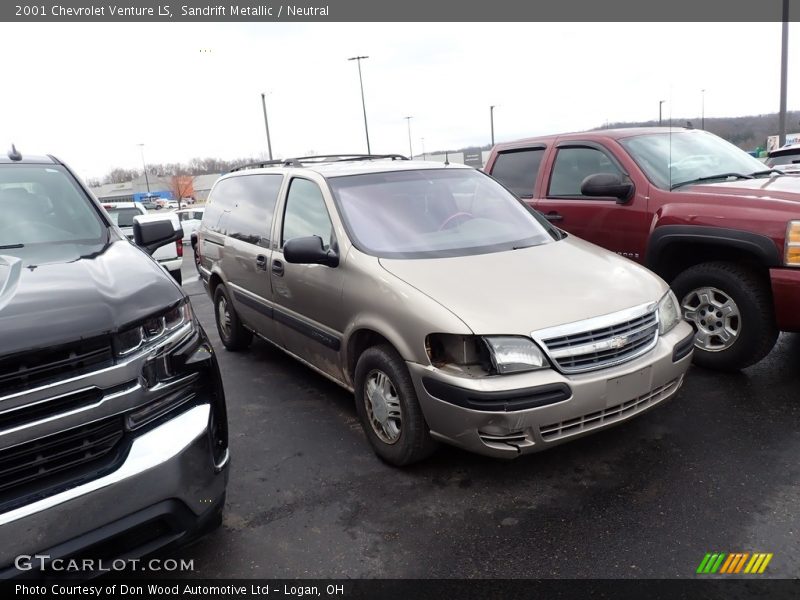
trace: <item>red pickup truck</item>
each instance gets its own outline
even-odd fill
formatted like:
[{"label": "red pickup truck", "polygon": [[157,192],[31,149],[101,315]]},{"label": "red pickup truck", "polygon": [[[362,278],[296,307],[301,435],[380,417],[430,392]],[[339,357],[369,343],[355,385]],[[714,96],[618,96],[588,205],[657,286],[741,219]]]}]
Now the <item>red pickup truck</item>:
[{"label": "red pickup truck", "polygon": [[694,362],[705,367],[727,370],[740,369],[760,361],[772,348],[780,331],[800,331],[800,178],[783,175],[718,137],[705,131],[676,128],[630,128],[538,137],[494,146],[484,170],[562,229],[649,267],[669,282],[681,302],[684,316],[696,329]]}]

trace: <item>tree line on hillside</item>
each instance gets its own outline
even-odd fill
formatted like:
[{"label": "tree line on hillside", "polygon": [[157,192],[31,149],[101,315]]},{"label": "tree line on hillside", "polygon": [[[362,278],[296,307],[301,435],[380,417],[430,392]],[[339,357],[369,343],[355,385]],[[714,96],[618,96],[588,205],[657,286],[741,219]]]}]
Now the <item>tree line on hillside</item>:
[{"label": "tree line on hillside", "polygon": [[[199,175],[214,174],[221,174],[241,165],[256,162],[264,159],[250,158],[240,158],[231,160],[209,157],[204,158],[196,157],[185,163],[157,163],[147,164],[147,176],[156,179],[170,179],[184,177],[195,177]],[[115,168],[101,178],[89,178],[86,183],[91,187],[97,187],[103,184],[113,184],[124,183],[143,176],[143,169],[137,169]]]}]

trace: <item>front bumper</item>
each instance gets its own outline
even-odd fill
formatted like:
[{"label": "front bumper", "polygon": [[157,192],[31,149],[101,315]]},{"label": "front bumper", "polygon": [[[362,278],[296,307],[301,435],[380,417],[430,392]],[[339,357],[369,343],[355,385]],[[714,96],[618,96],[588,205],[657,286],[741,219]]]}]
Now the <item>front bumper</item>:
[{"label": "front bumper", "polygon": [[220,510],[228,477],[228,459],[215,466],[212,461],[208,429],[211,410],[207,403],[193,407],[134,440],[126,459],[119,469],[105,476],[0,515],[0,528],[4,542],[0,548],[0,578],[22,575],[13,565],[18,556],[48,554],[52,559],[90,554],[92,549],[142,525],[152,525],[156,520],[163,524],[154,539],[143,537],[137,547],[116,547],[117,556],[140,556],[192,537],[210,517],[209,513]]},{"label": "front bumper", "polygon": [[794,268],[775,268],[770,270],[770,274],[776,321],[778,327],[781,331],[800,332],[800,293],[800,269]]},{"label": "front bumper", "polygon": [[468,378],[451,375],[429,365],[407,362],[421,407],[433,437],[474,452],[497,457],[512,458],[524,453],[536,452],[629,419],[675,396],[691,363],[693,328],[682,322],[659,340],[655,348],[639,358],[619,366],[583,374],[566,376],[552,369],[515,375],[480,378]]}]

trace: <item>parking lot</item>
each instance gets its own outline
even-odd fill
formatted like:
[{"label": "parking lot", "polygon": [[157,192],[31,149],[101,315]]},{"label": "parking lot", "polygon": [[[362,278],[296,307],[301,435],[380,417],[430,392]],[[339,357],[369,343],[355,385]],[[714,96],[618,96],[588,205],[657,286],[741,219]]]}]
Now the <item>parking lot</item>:
[{"label": "parking lot", "polygon": [[506,463],[443,446],[430,460],[403,470],[387,467],[374,456],[359,425],[351,395],[260,340],[238,355],[224,350],[217,335],[211,303],[202,289],[187,251],[184,263],[184,286],[217,351],[227,393],[231,436],[232,465],[224,527],[175,555],[195,560],[192,576],[284,578],[539,577],[692,577],[705,552],[774,552],[768,573],[773,577],[800,577],[800,522],[796,510],[800,497],[800,402],[800,335],[783,335],[767,360],[738,374],[719,374],[693,368],[677,399],[625,425],[543,452]]}]

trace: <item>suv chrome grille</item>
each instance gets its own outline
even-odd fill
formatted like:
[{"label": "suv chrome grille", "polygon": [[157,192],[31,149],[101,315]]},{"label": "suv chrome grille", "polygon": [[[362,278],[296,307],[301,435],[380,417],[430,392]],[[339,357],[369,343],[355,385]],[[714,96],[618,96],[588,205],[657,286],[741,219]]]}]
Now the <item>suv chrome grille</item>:
[{"label": "suv chrome grille", "polygon": [[124,435],[123,417],[117,416],[111,418],[61,432],[0,451],[0,502],[9,490],[25,485],[34,484],[40,488],[47,487],[56,475],[82,467],[93,465],[113,451]]},{"label": "suv chrome grille", "polygon": [[636,358],[654,346],[658,335],[658,320],[656,311],[650,311],[645,314],[606,326],[555,337],[544,338],[542,341],[549,356],[564,373],[579,373],[603,368],[623,363]]},{"label": "suv chrome grille", "polygon": [[47,349],[13,355],[0,359],[0,396],[10,393],[78,375],[113,365],[113,355],[109,337],[103,337],[84,340]]}]

